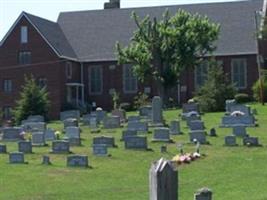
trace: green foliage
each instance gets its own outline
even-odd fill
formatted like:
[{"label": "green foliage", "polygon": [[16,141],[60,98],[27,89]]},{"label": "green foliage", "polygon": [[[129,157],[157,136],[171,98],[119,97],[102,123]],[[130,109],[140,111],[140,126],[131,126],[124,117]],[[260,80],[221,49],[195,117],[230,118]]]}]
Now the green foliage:
[{"label": "green foliage", "polygon": [[112,97],[113,107],[114,111],[115,109],[119,109],[120,94],[118,92],[114,91],[111,95]]},{"label": "green foliage", "polygon": [[137,96],[134,97],[134,107],[135,109],[139,109],[141,107],[149,104],[150,102],[149,96],[147,94],[140,92],[139,92]]},{"label": "green foliage", "polygon": [[40,88],[37,84],[33,76],[29,76],[31,77],[25,77],[25,83],[23,87],[22,85],[22,91],[20,94],[20,98],[17,102],[17,106],[14,110],[14,115],[16,124],[20,124],[21,120],[25,119],[30,115],[42,115],[46,117],[47,119],[48,109],[49,111],[50,102],[48,98],[48,91],[47,93],[46,87]]},{"label": "green foliage", "polygon": [[[259,81],[255,82],[252,88],[253,92],[253,97],[256,101],[260,102],[261,98],[260,97],[260,81],[258,80]],[[266,103],[267,99],[267,81],[265,80],[264,80],[262,85],[263,87],[264,100]]]},{"label": "green foliage", "polygon": [[225,100],[234,98],[234,96],[236,92],[234,85],[229,82],[227,78],[227,74],[226,76],[223,71],[222,66],[218,65],[215,60],[212,59],[209,64],[208,74],[207,75],[207,79],[202,87],[198,90],[195,98],[198,102],[202,111],[206,112],[209,111],[223,111],[225,107]]},{"label": "green foliage", "polygon": [[116,44],[119,64],[132,63],[134,67],[134,72],[140,81],[145,81],[146,78],[151,77],[158,82],[162,88],[158,87],[158,90],[175,86],[180,77],[181,72],[183,71],[185,67],[192,67],[199,63],[204,54],[211,54],[215,48],[214,43],[217,40],[219,32],[219,25],[210,22],[208,18],[197,14],[193,15],[183,10],[178,10],[174,16],[170,16],[168,11],[164,12],[162,19],[159,20],[155,18],[152,19],[148,16],[141,20],[135,13],[131,14],[138,28],[134,33],[134,34],[128,47],[122,48],[120,44]]},{"label": "green foliage", "polygon": [[251,99],[248,94],[243,93],[239,93],[234,96],[236,97],[234,97],[237,103],[246,103],[251,101]]}]

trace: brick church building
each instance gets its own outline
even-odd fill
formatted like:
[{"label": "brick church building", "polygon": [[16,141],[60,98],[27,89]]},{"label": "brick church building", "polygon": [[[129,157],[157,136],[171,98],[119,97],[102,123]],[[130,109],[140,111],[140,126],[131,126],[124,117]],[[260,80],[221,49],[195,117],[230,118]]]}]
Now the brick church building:
[{"label": "brick church building", "polygon": [[[59,15],[56,23],[28,13],[22,12],[0,43],[0,106],[6,118],[10,116],[11,109],[15,106],[15,102],[19,97],[19,93],[24,82],[24,76],[32,74],[41,86],[47,87],[51,101],[50,118],[58,118],[60,112],[66,104],[82,105],[95,103],[107,110],[112,107],[112,99],[110,94],[115,91],[120,93],[121,102],[131,102],[138,92],[145,92],[151,96],[156,95],[156,89],[153,83],[140,84],[131,71],[131,65],[118,66],[115,50],[115,45],[117,41],[124,45],[128,44],[133,33],[137,28],[130,16],[133,10],[141,17],[148,15],[160,18],[167,8],[173,14],[180,8],[190,12],[208,16],[210,20],[221,25],[221,30],[215,53],[216,60],[222,64],[224,71],[228,74],[231,81],[235,83],[240,92],[251,94],[251,88],[253,84],[259,77],[259,67],[263,65],[266,58],[265,41],[256,39],[257,28],[264,23],[261,16],[265,16],[266,4],[265,0],[254,0],[231,2],[152,7],[134,8],[120,8],[120,2],[116,0],[105,4],[104,9],[72,12],[64,12]],[[179,83],[172,93],[172,96],[177,103],[181,103],[192,97],[193,93],[205,80],[207,72],[207,65],[203,64],[195,67],[195,70],[186,70]]]}]

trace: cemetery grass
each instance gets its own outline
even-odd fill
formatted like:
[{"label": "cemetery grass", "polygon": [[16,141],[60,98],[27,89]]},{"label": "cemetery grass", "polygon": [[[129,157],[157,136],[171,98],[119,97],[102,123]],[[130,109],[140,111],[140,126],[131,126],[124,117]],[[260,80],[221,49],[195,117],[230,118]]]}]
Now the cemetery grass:
[{"label": "cemetery grass", "polygon": [[[76,154],[83,154],[88,155],[90,164],[93,169],[72,168],[66,167],[66,155],[57,155],[49,154],[51,147],[51,143],[46,147],[33,147],[33,154],[26,154],[25,159],[30,164],[22,165],[12,165],[8,164],[8,154],[0,154],[0,200],[104,200],[147,200],[149,197],[149,185],[148,174],[151,162],[163,157],[170,159],[178,153],[177,149],[175,144],[167,144],[168,153],[160,154],[160,147],[163,143],[150,143],[152,133],[148,134],[148,146],[154,150],[145,152],[125,150],[123,144],[120,140],[122,128],[114,131],[104,130],[97,134],[92,134],[88,128],[82,126],[83,147],[72,147],[71,151]],[[184,200],[193,199],[193,193],[198,189],[205,186],[213,189],[214,199],[219,200],[235,199],[242,200],[263,200],[267,199],[267,183],[266,179],[267,175],[267,107],[256,104],[250,105],[258,110],[258,114],[256,117],[260,126],[255,128],[248,128],[248,133],[252,136],[257,136],[263,147],[253,148],[243,147],[240,140],[238,140],[239,147],[224,147],[224,136],[231,134],[231,129],[227,128],[218,128],[223,113],[207,113],[202,117],[208,130],[215,126],[218,136],[214,138],[206,137],[212,145],[202,145],[200,151],[207,156],[191,163],[179,166],[179,199]],[[113,156],[104,158],[92,156],[92,137],[103,134],[115,137],[118,148],[109,149],[109,153]],[[184,135],[171,137],[176,141],[174,142],[187,143],[189,139],[188,132],[184,122],[181,124]],[[163,112],[167,122],[178,118],[178,114],[182,110],[171,110]],[[53,165],[49,166],[44,166],[40,164],[43,155],[49,155]],[[7,150],[10,152],[17,150],[17,143],[7,142]],[[61,123],[57,122],[53,122],[47,126],[59,130],[63,128]],[[189,144],[185,144],[184,148],[186,152],[194,152],[194,145]]]}]

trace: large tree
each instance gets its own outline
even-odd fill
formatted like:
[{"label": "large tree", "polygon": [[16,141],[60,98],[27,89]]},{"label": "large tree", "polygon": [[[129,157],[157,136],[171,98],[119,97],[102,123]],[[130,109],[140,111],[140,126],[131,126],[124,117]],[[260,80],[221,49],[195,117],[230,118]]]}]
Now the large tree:
[{"label": "large tree", "polygon": [[139,18],[136,13],[132,12],[132,17],[137,25],[137,29],[133,34],[130,44],[123,48],[118,42],[116,46],[117,47],[118,64],[132,63],[134,72],[140,81],[145,81],[151,78],[157,83],[158,95],[164,98],[165,90],[174,86],[179,82],[181,72],[187,67],[193,67],[198,64],[202,60],[203,56],[211,55],[215,48],[214,42],[217,40],[219,32],[219,25],[211,22],[206,16],[201,16],[197,14],[193,15],[183,10],[178,10],[176,14],[171,16],[167,9],[164,13],[161,19],[153,18],[152,20],[148,15],[143,19]]}]

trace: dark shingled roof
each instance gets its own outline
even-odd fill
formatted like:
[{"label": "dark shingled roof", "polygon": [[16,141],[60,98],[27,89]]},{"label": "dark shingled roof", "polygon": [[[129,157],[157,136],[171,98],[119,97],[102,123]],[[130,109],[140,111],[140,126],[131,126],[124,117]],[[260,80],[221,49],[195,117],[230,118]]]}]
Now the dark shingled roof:
[{"label": "dark shingled roof", "polygon": [[27,13],[25,13],[25,14],[34,25],[47,40],[60,56],[64,56],[68,57],[75,58],[77,57],[74,51],[67,40],[58,23],[53,22]]},{"label": "dark shingled roof", "polygon": [[[263,0],[251,0],[247,1],[216,3],[193,4],[172,6],[150,7],[138,8],[116,9],[70,12],[66,12],[59,14],[58,23],[76,54],[78,59],[82,61],[97,61],[116,60],[115,49],[116,40],[127,46],[133,33],[137,28],[130,16],[133,10],[140,16],[143,17],[148,14],[152,17],[161,17],[163,12],[167,9],[172,13],[174,13],[180,8],[193,13],[198,13],[202,15],[207,15],[211,21],[221,24],[221,31],[219,40],[217,43],[217,50],[215,51],[215,55],[227,55],[250,54],[257,54],[257,48],[255,34],[256,30],[255,15],[255,11],[261,10],[263,6]],[[44,30],[48,35],[51,34],[49,30]],[[50,35],[49,39],[55,43]]]}]

